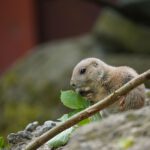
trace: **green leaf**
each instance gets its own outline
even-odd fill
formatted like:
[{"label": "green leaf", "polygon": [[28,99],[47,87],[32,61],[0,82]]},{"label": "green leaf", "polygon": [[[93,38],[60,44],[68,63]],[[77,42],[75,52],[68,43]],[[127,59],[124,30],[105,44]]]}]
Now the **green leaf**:
[{"label": "green leaf", "polygon": [[58,120],[64,122],[74,115],[84,109],[77,109],[72,112],[67,113],[69,114],[65,114],[56,120]]},{"label": "green leaf", "polygon": [[[83,110],[84,109],[78,109],[80,110],[75,110],[75,111],[68,113],[70,114],[65,114],[61,117],[58,119],[57,120],[64,122],[66,121],[74,115]],[[87,124],[91,122],[92,121],[94,121],[90,119],[92,118],[88,118],[86,119],[85,119],[81,121],[77,124],[78,126],[82,126]]]},{"label": "green leaf", "polygon": [[49,141],[47,143],[50,148],[57,148],[64,145],[68,142],[69,139],[71,134],[75,128],[74,127],[70,127],[72,128],[67,129],[56,136]]},{"label": "green leaf", "polygon": [[98,121],[102,119],[100,113],[99,112],[94,115],[90,117],[92,123],[93,122]]},{"label": "green leaf", "polygon": [[89,101],[85,100],[85,99],[75,92],[71,90],[67,91],[63,91],[62,90],[61,95],[60,99],[61,97],[61,102],[66,106],[72,109],[83,109],[88,107],[89,105]]},{"label": "green leaf", "polygon": [[[74,111],[69,113],[70,114],[64,114],[61,118],[57,119],[62,122],[64,122],[68,120],[68,119],[76,114],[81,111],[90,106],[90,102],[86,100],[78,94],[73,91],[69,90],[70,91],[62,91],[61,94],[61,102],[66,106],[72,109],[76,109]],[[96,114],[89,118],[85,119],[81,121],[76,125],[62,132],[53,138],[49,141],[48,142],[49,147],[53,148],[57,148],[64,145],[68,142],[69,139],[71,134],[76,127],[82,126],[94,121],[101,120],[101,117],[99,113]]]},{"label": "green leaf", "polygon": [[68,120],[69,116],[68,114],[64,114],[63,116],[57,119],[58,120],[64,122],[67,120]]},{"label": "green leaf", "polygon": [[81,121],[76,125],[81,126],[91,123],[90,122],[92,121],[88,118],[86,119],[85,119]]},{"label": "green leaf", "polygon": [[72,112],[70,112],[69,111],[68,116],[71,117],[76,114],[83,110],[84,109],[77,109]]}]

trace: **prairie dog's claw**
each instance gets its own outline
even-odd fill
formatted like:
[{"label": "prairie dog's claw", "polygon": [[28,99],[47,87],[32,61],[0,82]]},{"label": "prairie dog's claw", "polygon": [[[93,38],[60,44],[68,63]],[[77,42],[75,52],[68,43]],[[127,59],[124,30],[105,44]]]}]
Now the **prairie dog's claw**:
[{"label": "prairie dog's claw", "polygon": [[119,102],[119,107],[121,111],[124,111],[125,109],[125,102],[126,96],[121,96]]}]

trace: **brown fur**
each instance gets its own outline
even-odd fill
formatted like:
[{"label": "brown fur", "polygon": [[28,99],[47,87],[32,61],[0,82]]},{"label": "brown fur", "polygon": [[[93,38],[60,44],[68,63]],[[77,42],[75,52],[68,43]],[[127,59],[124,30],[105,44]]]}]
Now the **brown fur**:
[{"label": "brown fur", "polygon": [[[75,89],[78,92],[86,98],[91,101],[96,102],[101,100],[108,95],[138,75],[135,70],[127,66],[115,67],[108,65],[102,61],[96,58],[87,58],[78,63],[75,67],[73,71],[71,80],[71,84]],[[121,97],[119,101],[107,108],[107,112],[111,113],[121,111],[125,111],[131,109],[136,109],[140,108],[144,105],[145,97],[145,89],[144,85],[141,85],[136,88],[123,97]],[[80,73],[83,72],[84,68],[85,73]]]}]

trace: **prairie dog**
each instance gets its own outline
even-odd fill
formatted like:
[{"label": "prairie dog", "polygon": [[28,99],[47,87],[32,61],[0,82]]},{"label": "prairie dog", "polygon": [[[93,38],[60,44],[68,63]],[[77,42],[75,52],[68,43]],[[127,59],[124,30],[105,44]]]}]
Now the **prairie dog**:
[{"label": "prairie dog", "polygon": [[[135,70],[129,67],[125,66],[116,67],[108,65],[99,59],[95,58],[88,58],[79,62],[75,67],[73,71],[70,83],[71,85],[75,90],[77,92],[82,96],[91,101],[95,103],[96,102],[101,100],[108,95],[138,75]],[[130,91],[127,95],[120,97],[119,101],[118,101],[107,108],[103,111],[102,110],[102,115],[105,116],[110,113],[114,113],[131,109],[136,109],[140,108],[144,106],[145,98],[145,87],[143,84]]]}]

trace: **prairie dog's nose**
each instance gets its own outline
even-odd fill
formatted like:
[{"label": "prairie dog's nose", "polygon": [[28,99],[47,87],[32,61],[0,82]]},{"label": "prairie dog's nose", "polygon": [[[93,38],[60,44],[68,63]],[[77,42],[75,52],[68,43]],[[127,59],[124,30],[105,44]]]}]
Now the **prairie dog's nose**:
[{"label": "prairie dog's nose", "polygon": [[72,79],[70,82],[70,84],[74,89],[76,86],[76,85],[73,81]]}]

